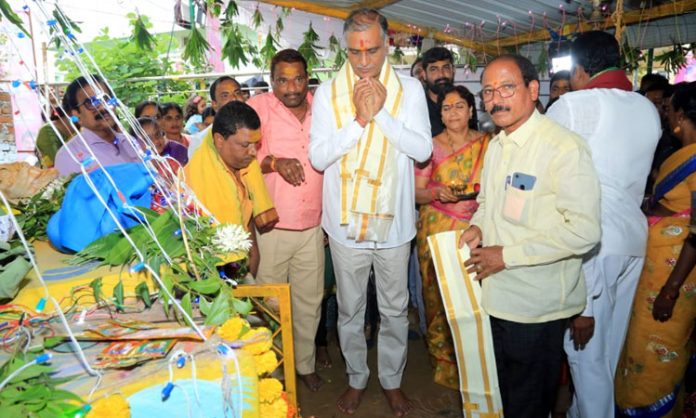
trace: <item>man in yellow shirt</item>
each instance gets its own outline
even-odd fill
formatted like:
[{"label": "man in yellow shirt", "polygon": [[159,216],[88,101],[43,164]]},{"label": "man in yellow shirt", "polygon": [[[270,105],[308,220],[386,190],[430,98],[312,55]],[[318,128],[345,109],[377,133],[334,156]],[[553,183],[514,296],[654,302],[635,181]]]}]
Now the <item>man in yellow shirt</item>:
[{"label": "man in yellow shirt", "polygon": [[563,337],[569,318],[580,313],[585,305],[586,292],[581,272],[582,256],[593,248],[600,240],[599,184],[587,145],[580,137],[540,114],[534,107],[539,91],[538,74],[529,60],[517,55],[503,55],[490,62],[482,74],[482,99],[495,124],[503,129],[490,143],[484,162],[481,193],[478,198],[479,207],[459,244],[471,247],[471,258],[464,263],[482,282],[482,305],[490,316],[497,370],[506,418],[548,416],[553,404],[563,351]]}]

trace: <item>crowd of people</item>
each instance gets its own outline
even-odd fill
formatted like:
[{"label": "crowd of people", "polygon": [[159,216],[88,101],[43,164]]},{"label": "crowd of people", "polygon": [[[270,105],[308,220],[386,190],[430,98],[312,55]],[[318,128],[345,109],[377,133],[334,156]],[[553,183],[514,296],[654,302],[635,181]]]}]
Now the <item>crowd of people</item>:
[{"label": "crowd of people", "polygon": [[[348,377],[347,387],[336,403],[342,413],[355,414],[370,376],[364,332],[368,279],[373,274],[380,321],[377,341],[379,382],[396,417],[408,414],[414,406],[400,388],[408,350],[410,300],[423,298],[427,343],[436,384],[460,390],[461,378],[447,316],[427,238],[443,231],[461,230],[460,246],[469,246],[470,258],[463,263],[482,285],[481,305],[490,318],[499,387],[506,417],[546,418],[553,408],[562,367],[567,358],[575,393],[568,416],[589,418],[678,416],[684,404],[684,379],[692,351],[691,343],[696,309],[696,82],[671,85],[666,79],[649,75],[637,93],[620,68],[620,48],[613,35],[598,31],[582,33],[571,43],[572,69],[552,75],[548,106],[539,106],[540,76],[528,59],[518,55],[501,55],[488,62],[481,75],[480,101],[496,126],[494,133],[479,130],[475,94],[456,83],[452,52],[440,46],[426,51],[412,67],[411,77],[398,75],[388,61],[387,18],[371,8],[353,11],[343,25],[348,61],[332,79],[311,90],[306,60],[293,48],[277,52],[270,65],[270,91],[247,97],[241,83],[225,75],[210,84],[209,99],[194,95],[183,108],[175,103],[140,102],[134,114],[142,130],[159,154],[175,160],[201,203],[219,222],[243,225],[254,239],[248,265],[256,283],[290,283],[296,373],[311,391],[320,391],[323,382],[317,371],[317,345],[327,345],[320,323],[326,316],[325,269],[335,276],[339,339]],[[109,89],[99,78],[97,90],[82,76],[68,85],[52,129],[42,129],[37,142],[42,164],[67,175],[108,165],[140,161],[125,134],[116,130],[108,107]],[[414,241],[419,269],[408,273]],[[413,291],[412,280],[419,280],[423,293]],[[78,123],[81,140],[70,140]]]}]

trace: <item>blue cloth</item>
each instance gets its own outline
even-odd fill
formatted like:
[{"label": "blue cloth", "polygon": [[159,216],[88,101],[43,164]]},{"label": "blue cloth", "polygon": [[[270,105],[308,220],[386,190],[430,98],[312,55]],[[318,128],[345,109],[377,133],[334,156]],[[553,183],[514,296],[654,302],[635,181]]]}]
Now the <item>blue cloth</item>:
[{"label": "blue cloth", "polygon": [[[91,188],[83,175],[78,175],[68,186],[60,210],[53,215],[48,223],[47,234],[50,241],[58,250],[64,252],[79,251],[95,240],[116,230],[117,224]],[[102,170],[94,170],[89,176],[100,195],[118,219],[119,223],[125,228],[133,227],[140,222],[124,204],[150,208],[152,197],[149,189],[153,181],[146,168],[142,163],[126,163],[108,166],[104,168],[112,178],[118,190],[114,188]]]},{"label": "blue cloth", "polygon": [[194,134],[200,132],[200,130],[196,124],[198,124],[202,123],[202,116],[199,114],[195,114],[190,117],[186,123],[184,128],[185,132],[189,133],[190,134]]}]

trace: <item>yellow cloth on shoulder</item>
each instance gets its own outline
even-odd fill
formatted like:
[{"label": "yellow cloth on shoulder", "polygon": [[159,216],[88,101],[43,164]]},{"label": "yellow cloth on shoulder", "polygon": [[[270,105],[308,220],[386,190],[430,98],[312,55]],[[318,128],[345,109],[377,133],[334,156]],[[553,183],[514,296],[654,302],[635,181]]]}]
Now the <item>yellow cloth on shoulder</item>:
[{"label": "yellow cloth on shoulder", "polygon": [[253,160],[251,164],[240,171],[240,183],[222,160],[213,142],[212,130],[209,130],[202,144],[195,152],[185,168],[186,182],[193,191],[200,202],[215,218],[220,224],[236,224],[248,229],[249,222],[253,216],[256,227],[260,230],[270,229],[278,220],[278,216],[264,181],[260,166],[257,160]]},{"label": "yellow cloth on shoulder", "polygon": [[[340,163],[341,181],[341,225],[347,225],[347,235],[358,242],[365,241],[382,242],[386,240],[394,217],[398,180],[396,152],[373,118],[365,128],[356,146],[343,156]],[[345,63],[332,82],[332,104],[337,128],[340,129],[355,119],[355,108],[353,102],[353,91],[356,78],[349,63]],[[386,87],[387,95],[384,108],[392,117],[396,117],[399,111],[403,92],[401,84],[393,68],[385,60],[380,73],[379,81]]]}]

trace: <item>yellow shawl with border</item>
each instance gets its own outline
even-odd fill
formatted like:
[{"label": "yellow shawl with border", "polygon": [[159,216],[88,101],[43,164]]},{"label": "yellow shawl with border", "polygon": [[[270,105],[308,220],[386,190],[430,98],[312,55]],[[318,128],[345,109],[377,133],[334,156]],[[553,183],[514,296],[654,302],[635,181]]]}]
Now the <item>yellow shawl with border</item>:
[{"label": "yellow shawl with border", "polygon": [[215,218],[220,224],[233,224],[242,225],[246,230],[253,215],[255,226],[260,230],[269,230],[278,220],[278,216],[269,193],[265,184],[259,163],[255,160],[247,167],[240,171],[240,183],[222,160],[213,142],[212,130],[209,130],[202,144],[195,152],[185,168],[186,182],[191,188],[200,202]]},{"label": "yellow shawl with border", "polygon": [[[347,226],[348,238],[354,239],[358,242],[365,241],[381,242],[386,241],[394,216],[398,180],[396,153],[394,148],[374,120],[366,126],[356,146],[343,156],[340,162],[341,184],[341,224]],[[345,63],[332,82],[332,105],[337,128],[340,129],[355,119],[355,107],[353,103],[353,89],[357,79],[349,63]],[[402,98],[402,87],[397,75],[391,65],[385,60],[380,73],[379,81],[386,87],[387,95],[384,108],[392,117],[396,117],[400,109]]]}]

